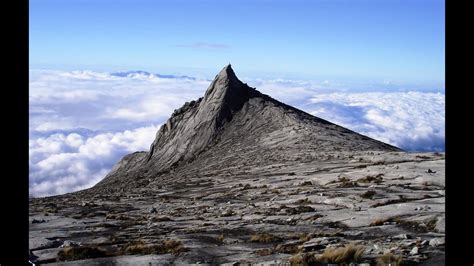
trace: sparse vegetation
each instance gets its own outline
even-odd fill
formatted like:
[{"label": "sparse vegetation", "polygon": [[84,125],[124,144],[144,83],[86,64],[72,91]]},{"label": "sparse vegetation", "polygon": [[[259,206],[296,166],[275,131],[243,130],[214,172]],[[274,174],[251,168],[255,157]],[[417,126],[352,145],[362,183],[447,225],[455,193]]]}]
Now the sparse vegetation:
[{"label": "sparse vegetation", "polygon": [[429,220],[426,224],[426,226],[429,231],[433,231],[435,229],[437,221],[437,219],[431,219],[433,220]]},{"label": "sparse vegetation", "polygon": [[311,233],[305,234],[304,233],[300,235],[299,239],[304,242],[306,242],[315,237],[315,234]]},{"label": "sparse vegetation", "polygon": [[281,241],[281,238],[268,233],[259,233],[252,235],[250,239],[251,242],[268,243]]},{"label": "sparse vegetation", "polygon": [[374,176],[367,176],[363,178],[358,179],[357,182],[364,183],[372,183],[381,184],[379,183],[383,182],[383,173],[382,175],[381,173]]},{"label": "sparse vegetation", "polygon": [[289,260],[291,266],[304,266],[309,265],[316,262],[316,261],[315,257],[313,253],[299,253],[290,257]]},{"label": "sparse vegetation", "polygon": [[105,217],[106,220],[111,220],[109,219],[116,220],[127,220],[132,219],[132,218],[126,215],[114,213],[108,213]]},{"label": "sparse vegetation", "polygon": [[417,155],[414,157],[421,159],[431,159],[431,157],[422,155]]},{"label": "sparse vegetation", "polygon": [[356,181],[352,181],[348,178],[343,176],[341,177],[339,177],[337,181],[337,182],[341,183],[336,187],[343,188],[353,187],[357,187],[359,186],[357,182]]},{"label": "sparse vegetation", "polygon": [[223,236],[225,235],[221,234],[215,239],[218,241],[222,243],[223,242],[225,237]]},{"label": "sparse vegetation", "polygon": [[300,186],[311,186],[314,184],[310,181],[306,181],[302,183],[301,182]]},{"label": "sparse vegetation", "polygon": [[169,203],[170,201],[170,197],[168,195],[164,195],[160,197],[160,201],[162,201],[164,203]]},{"label": "sparse vegetation", "polygon": [[375,265],[380,266],[384,266],[389,265],[394,266],[398,266],[402,265],[402,256],[398,256],[391,253],[387,253],[378,257],[376,261],[377,264]]},{"label": "sparse vegetation", "polygon": [[75,246],[73,247],[66,247],[58,252],[57,259],[59,261],[70,261],[84,259],[94,258],[105,257],[106,253],[102,250],[96,247],[88,246]]},{"label": "sparse vegetation", "polygon": [[318,219],[322,217],[323,217],[323,215],[317,214],[311,216],[304,219],[307,221],[313,221]]},{"label": "sparse vegetation", "polygon": [[372,205],[369,207],[373,208],[387,205],[392,204],[402,203],[407,202],[414,199],[406,198],[405,196],[401,195],[400,194],[398,199],[390,199],[379,202]]},{"label": "sparse vegetation", "polygon": [[388,221],[388,219],[377,219],[373,221],[368,225],[371,226],[380,226],[384,224],[384,223]]},{"label": "sparse vegetation", "polygon": [[291,254],[295,254],[295,253],[299,252],[299,243],[293,243],[289,244],[279,244],[275,247],[275,251],[279,253]]},{"label": "sparse vegetation", "polygon": [[293,215],[302,213],[307,212],[313,212],[316,210],[313,207],[305,205],[301,205],[303,206],[298,206],[294,208],[290,207],[286,209],[286,213]]},{"label": "sparse vegetation", "polygon": [[338,178],[338,182],[343,182],[341,183],[345,182],[349,182],[350,180],[346,177],[342,176]]},{"label": "sparse vegetation", "polygon": [[347,263],[358,262],[360,261],[365,250],[365,247],[359,245],[349,244],[345,246],[337,248],[330,247],[325,249],[321,255],[316,256],[316,260],[319,262],[332,263]]},{"label": "sparse vegetation", "polygon": [[295,202],[297,204],[309,204],[313,203],[307,198],[303,198],[305,199],[300,199]]},{"label": "sparse vegetation", "polygon": [[273,254],[273,250],[269,248],[265,248],[267,249],[260,249],[255,251],[255,255],[256,254],[259,256],[268,256],[272,254]]},{"label": "sparse vegetation", "polygon": [[341,235],[341,230],[334,230],[336,231],[328,230],[323,230],[321,231],[309,233],[303,233],[293,236],[292,240],[293,239],[297,239],[304,243],[314,238],[327,237],[339,237],[343,235],[342,233]]},{"label": "sparse vegetation", "polygon": [[236,212],[232,210],[227,210],[225,211],[219,216],[224,217],[228,217],[236,215]]},{"label": "sparse vegetation", "polygon": [[361,197],[366,199],[370,199],[377,193],[373,190],[369,190],[363,193],[359,195],[361,196]]},{"label": "sparse vegetation", "polygon": [[280,208],[269,208],[265,211],[265,215],[273,215],[277,214],[280,210]]},{"label": "sparse vegetation", "polygon": [[424,186],[428,186],[432,185],[432,183],[428,181],[425,181],[420,184]]},{"label": "sparse vegetation", "polygon": [[59,208],[55,206],[51,207],[46,207],[42,210],[49,213],[57,214],[59,210]]},{"label": "sparse vegetation", "polygon": [[253,187],[249,184],[245,184],[241,190],[243,191],[244,190],[252,189]]},{"label": "sparse vegetation", "polygon": [[346,188],[355,187],[359,187],[359,184],[355,181],[351,181],[347,182],[343,182],[339,185],[337,186],[340,188]]},{"label": "sparse vegetation", "polygon": [[147,244],[143,241],[139,241],[134,243],[130,243],[125,246],[123,250],[125,254],[131,254],[129,255],[140,254],[166,254],[164,253],[178,254],[182,252],[189,250],[184,247],[180,241],[170,239],[166,239],[157,244]]},{"label": "sparse vegetation", "polygon": [[386,223],[396,223],[396,224],[408,229],[418,232],[422,233],[426,233],[430,231],[433,231],[436,226],[436,219],[432,219],[426,222],[412,221],[403,219],[400,217],[390,217],[392,218],[381,219],[377,219],[370,223],[370,226],[378,226],[383,225]]}]

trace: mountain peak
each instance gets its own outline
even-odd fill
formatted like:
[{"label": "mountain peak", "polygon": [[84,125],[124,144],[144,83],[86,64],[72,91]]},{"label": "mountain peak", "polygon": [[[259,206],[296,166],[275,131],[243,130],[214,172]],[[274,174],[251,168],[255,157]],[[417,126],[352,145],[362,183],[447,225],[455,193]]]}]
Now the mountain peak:
[{"label": "mountain peak", "polygon": [[250,158],[244,164],[250,164],[262,159],[261,164],[270,164],[276,162],[281,158],[293,158],[289,154],[299,157],[307,151],[324,153],[336,151],[359,151],[370,150],[397,151],[397,148],[356,133],[287,105],[261,93],[239,80],[229,64],[223,68],[209,86],[203,98],[187,103],[173,114],[159,130],[148,152],[134,154],[123,159],[112,172],[96,186],[101,187],[114,182],[124,185],[130,184],[129,177],[135,180],[145,177],[154,177],[179,166],[185,167],[196,160],[195,165],[206,166],[225,158],[230,162],[239,158]]},{"label": "mountain peak", "polygon": [[206,91],[203,99],[200,105],[200,110],[206,110],[206,116],[215,118],[215,126],[219,129],[223,123],[232,119],[232,115],[236,112],[251,98],[261,94],[241,81],[240,81],[235,74],[230,64],[227,64],[216,76]]},{"label": "mountain peak", "polygon": [[234,71],[233,70],[230,63],[224,67],[218,74],[217,76],[219,77],[226,78],[237,78]]},{"label": "mountain peak", "polygon": [[245,103],[251,98],[261,94],[241,81],[240,81],[235,74],[230,64],[228,64],[223,68],[212,82],[206,92],[203,100],[200,106],[200,110],[209,110],[205,112],[208,117],[213,117],[215,120],[215,126],[219,128],[227,121],[231,120],[234,113],[240,110]]},{"label": "mountain peak", "polygon": [[228,64],[218,73],[213,81],[210,85],[205,94],[205,99],[212,95],[213,97],[216,96],[221,96],[221,94],[216,95],[216,91],[215,88],[217,87],[220,91],[224,91],[232,89],[233,90],[237,89],[243,85],[244,85],[237,77],[231,66],[231,64]]}]

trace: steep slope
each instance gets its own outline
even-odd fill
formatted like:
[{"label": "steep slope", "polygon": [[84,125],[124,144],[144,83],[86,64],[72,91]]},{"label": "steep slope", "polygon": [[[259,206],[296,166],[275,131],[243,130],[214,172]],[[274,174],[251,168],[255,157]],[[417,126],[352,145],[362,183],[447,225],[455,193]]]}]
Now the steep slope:
[{"label": "steep slope", "polygon": [[191,102],[176,110],[158,132],[148,152],[138,152],[125,156],[114,168],[95,188],[106,188],[110,190],[144,186],[154,181],[157,177],[170,171],[195,172],[208,167],[223,167],[255,164],[259,166],[303,157],[310,152],[326,153],[335,152],[376,150],[381,151],[399,151],[398,148],[364,136],[284,104],[263,94],[241,82],[236,76],[230,64],[222,69],[209,86],[203,98]]}]

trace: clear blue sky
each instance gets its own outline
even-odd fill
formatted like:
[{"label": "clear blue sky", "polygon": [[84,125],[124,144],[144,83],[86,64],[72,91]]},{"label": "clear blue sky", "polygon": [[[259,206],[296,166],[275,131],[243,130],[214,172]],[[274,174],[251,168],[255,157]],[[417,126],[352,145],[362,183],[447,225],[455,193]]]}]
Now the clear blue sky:
[{"label": "clear blue sky", "polygon": [[201,72],[211,77],[222,67],[230,61],[239,72],[246,74],[293,77],[321,77],[366,80],[389,80],[401,83],[444,86],[445,57],[445,2],[436,0],[369,0],[271,1],[257,0],[251,1],[235,0],[206,1],[200,0],[186,1],[116,0],[30,0],[30,68],[114,70],[142,69],[142,70],[189,74]]}]

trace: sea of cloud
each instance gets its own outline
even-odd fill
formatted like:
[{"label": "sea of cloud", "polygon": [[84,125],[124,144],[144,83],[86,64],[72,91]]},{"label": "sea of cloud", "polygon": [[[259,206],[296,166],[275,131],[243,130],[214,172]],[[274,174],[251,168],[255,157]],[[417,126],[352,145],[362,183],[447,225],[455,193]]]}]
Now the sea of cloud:
[{"label": "sea of cloud", "polygon": [[[148,149],[153,140],[160,125],[178,108],[185,102],[202,97],[211,80],[156,75],[144,72],[133,72],[122,74],[88,71],[30,70],[30,85],[29,102],[30,106],[29,143],[29,187],[31,196],[45,196],[65,193],[90,187],[100,181],[120,158],[129,153]],[[279,100],[310,113],[358,132],[410,151],[444,151],[445,137],[445,97],[444,92],[374,90],[351,90],[350,85],[324,81],[320,82],[276,79],[272,80],[242,79],[251,86]]]}]

